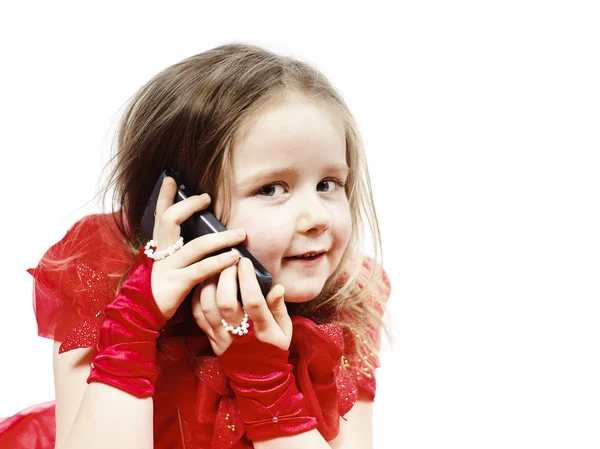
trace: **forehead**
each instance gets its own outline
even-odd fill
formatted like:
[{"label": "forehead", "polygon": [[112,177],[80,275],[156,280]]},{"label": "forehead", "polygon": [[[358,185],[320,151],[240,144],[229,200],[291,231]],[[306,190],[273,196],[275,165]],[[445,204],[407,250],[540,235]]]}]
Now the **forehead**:
[{"label": "forehead", "polygon": [[299,169],[315,167],[321,164],[346,163],[346,154],[345,135],[342,120],[330,112],[328,108],[313,101],[297,97],[293,97],[280,104],[269,107],[262,111],[250,122],[241,135],[234,143],[232,157],[234,176],[251,175],[251,172],[268,167],[281,168],[293,166]]}]

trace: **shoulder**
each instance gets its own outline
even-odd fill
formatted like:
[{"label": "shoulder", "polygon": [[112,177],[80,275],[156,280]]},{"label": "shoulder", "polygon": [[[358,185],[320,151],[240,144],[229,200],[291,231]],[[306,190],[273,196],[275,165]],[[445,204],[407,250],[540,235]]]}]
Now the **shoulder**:
[{"label": "shoulder", "polygon": [[57,244],[58,245],[69,248],[75,251],[79,250],[82,251],[98,250],[98,242],[105,242],[120,245],[125,243],[124,238],[120,234],[117,225],[119,219],[116,214],[103,214],[97,213],[84,216],[73,224],[68,230],[65,235]]},{"label": "shoulder", "polygon": [[369,294],[381,295],[387,298],[391,292],[391,283],[389,277],[383,267],[382,263],[377,262],[372,256],[364,253],[352,255],[345,271],[340,274],[336,280],[336,284],[345,284],[352,275],[356,276],[353,284],[357,290],[364,290],[366,287],[375,285],[377,287]]},{"label": "shoulder", "polygon": [[81,283],[80,272],[84,265],[103,269],[107,268],[112,272],[121,270],[125,271],[132,260],[132,256],[127,248],[126,242],[118,230],[113,214],[89,214],[78,220],[68,229],[63,237],[46,250],[35,268],[26,270],[34,277],[37,284],[56,288],[71,285],[70,281]]},{"label": "shoulder", "polygon": [[376,261],[372,256],[363,253],[352,257],[349,270],[339,277],[338,283],[343,284],[347,282],[349,277],[353,278],[352,287],[352,296],[348,301],[344,301],[345,306],[353,304],[357,307],[340,307],[337,317],[343,321],[347,318],[351,318],[352,314],[359,308],[364,311],[365,309],[373,311],[372,317],[377,316],[380,320],[385,312],[386,306],[391,294],[391,283],[389,277],[383,268],[382,263]]},{"label": "shoulder", "polygon": [[[387,300],[391,292],[391,283],[387,274],[382,265],[378,263],[369,255],[363,254],[361,262],[363,273],[366,277],[372,276],[376,276],[377,287],[376,292]],[[362,286],[359,282],[359,285],[362,289]]]},{"label": "shoulder", "polygon": [[70,261],[85,259],[92,262],[101,262],[106,256],[113,255],[125,256],[126,244],[125,240],[119,231],[116,222],[117,218],[115,214],[98,214],[87,215],[78,220],[68,229],[63,237],[46,251],[40,262],[42,267],[51,268],[50,266],[44,266],[48,263],[57,262],[51,265],[55,268],[68,268]]},{"label": "shoulder", "polygon": [[[129,267],[133,259],[125,240],[118,231],[112,214],[90,214],[80,219],[71,226],[63,237],[46,251],[35,268],[27,269],[34,279],[33,304],[38,326],[38,335],[60,341],[79,323],[88,318],[97,316],[112,299],[120,277]],[[83,327],[91,325],[84,322]]]}]

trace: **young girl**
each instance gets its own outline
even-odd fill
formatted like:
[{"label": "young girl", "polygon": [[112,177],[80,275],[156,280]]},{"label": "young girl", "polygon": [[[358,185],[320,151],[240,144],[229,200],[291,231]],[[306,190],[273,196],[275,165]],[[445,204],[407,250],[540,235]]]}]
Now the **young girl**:
[{"label": "young girl", "polygon": [[[53,339],[56,401],[32,407],[0,423],[0,448],[187,448],[372,448],[371,414],[383,312],[391,286],[379,263],[361,253],[364,215],[370,226],[377,260],[382,251],[365,158],[356,125],[343,100],[320,72],[304,63],[250,45],[230,44],[193,56],[164,70],[137,92],[121,120],[114,166],[101,198],[114,188],[113,211],[85,216],[46,252],[36,268],[28,270],[35,278],[34,307],[40,336]],[[177,168],[187,184],[203,194],[174,203],[177,184],[167,177],[160,190],[152,243],[143,233],[140,222],[157,177],[167,167]],[[181,245],[179,225],[196,212],[210,207],[229,230],[196,238]],[[212,257],[211,253],[243,243],[272,276],[273,285],[266,297],[262,294],[251,262],[233,250]]]}]

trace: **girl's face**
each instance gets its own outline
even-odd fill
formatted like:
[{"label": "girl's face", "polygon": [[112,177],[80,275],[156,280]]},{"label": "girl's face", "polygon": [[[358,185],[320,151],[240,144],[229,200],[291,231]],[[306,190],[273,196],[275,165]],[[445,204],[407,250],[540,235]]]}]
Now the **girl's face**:
[{"label": "girl's face", "polygon": [[[342,184],[346,182],[348,172],[344,131],[341,123],[334,120],[322,107],[301,97],[293,97],[282,105],[274,107],[261,114],[243,136],[232,148],[233,174],[231,218],[227,224],[228,228],[243,227],[247,234],[246,247],[273,277],[273,285],[282,284],[285,288],[285,301],[290,302],[306,302],[317,296],[339,263],[350,238],[352,227],[349,203]],[[293,257],[310,252],[322,253],[315,261]],[[221,206],[218,201],[214,211],[220,216]]]}]

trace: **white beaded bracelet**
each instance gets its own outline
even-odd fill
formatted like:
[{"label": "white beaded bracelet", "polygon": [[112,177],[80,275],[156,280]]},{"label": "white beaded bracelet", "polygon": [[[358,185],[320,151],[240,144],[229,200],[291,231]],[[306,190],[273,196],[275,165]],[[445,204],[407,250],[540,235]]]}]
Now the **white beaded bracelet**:
[{"label": "white beaded bracelet", "polygon": [[152,248],[157,248],[157,243],[155,240],[151,240],[145,245],[145,249],[144,253],[150,258],[154,260],[161,260],[171,255],[178,250],[183,246],[183,237],[180,237],[175,243],[168,247],[164,250],[160,251],[156,251]]},{"label": "white beaded bracelet", "polygon": [[235,335],[241,336],[248,333],[249,324],[248,323],[248,316],[244,308],[242,306],[242,310],[244,311],[244,316],[240,325],[234,328],[233,326],[227,323],[225,319],[222,319],[221,322],[224,328],[229,332]]}]

